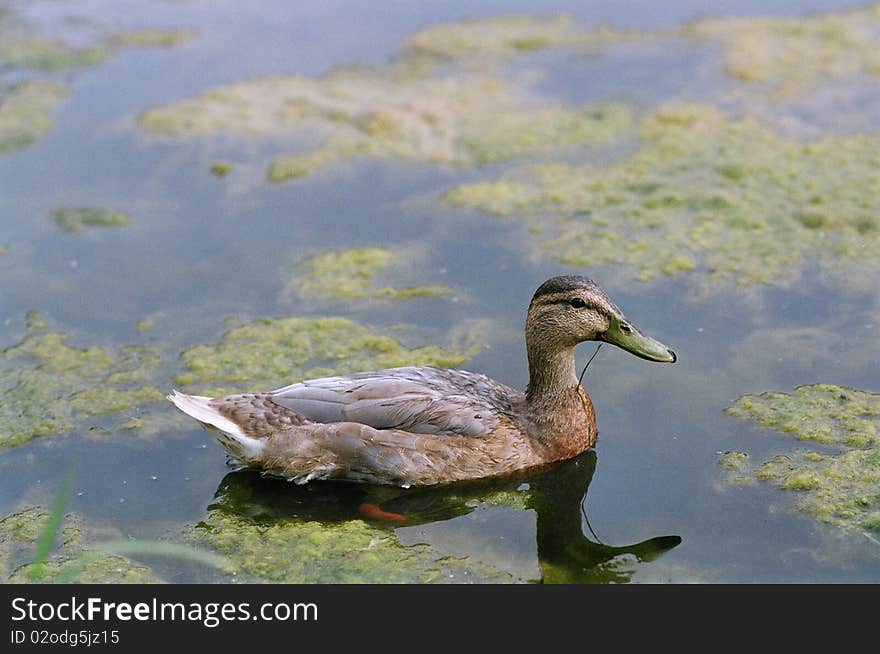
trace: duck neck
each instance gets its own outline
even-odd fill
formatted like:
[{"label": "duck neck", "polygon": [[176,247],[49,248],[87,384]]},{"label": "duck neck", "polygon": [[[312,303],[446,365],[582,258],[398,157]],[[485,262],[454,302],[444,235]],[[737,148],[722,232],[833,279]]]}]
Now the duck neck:
[{"label": "duck neck", "polygon": [[547,457],[566,458],[578,454],[593,444],[596,438],[595,415],[590,397],[581,386],[575,374],[574,347],[550,347],[539,342],[529,342],[528,349],[530,380],[525,395],[527,421],[536,446],[544,450]]},{"label": "duck neck", "polygon": [[575,374],[574,347],[554,347],[538,342],[528,342],[529,382],[526,392],[526,399],[530,406],[549,414],[566,408],[570,401],[577,398],[579,385]]}]

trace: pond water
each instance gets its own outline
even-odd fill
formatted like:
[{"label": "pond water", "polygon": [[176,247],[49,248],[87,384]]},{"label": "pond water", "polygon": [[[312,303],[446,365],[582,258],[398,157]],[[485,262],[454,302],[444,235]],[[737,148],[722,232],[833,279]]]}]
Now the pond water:
[{"label": "pond water", "polygon": [[[16,581],[33,556],[35,537],[67,477],[66,536],[57,537],[49,568],[74,580],[197,582],[268,581],[321,582],[880,582],[880,337],[880,108],[880,61],[860,45],[880,36],[880,10],[868,7],[853,21],[846,2],[635,2],[541,3],[542,18],[510,24],[495,18],[534,10],[534,2],[400,2],[265,2],[257,12],[234,2],[0,2],[0,527],[0,574]],[[523,389],[528,379],[522,330],[526,307],[535,288],[549,276],[575,273],[597,279],[637,326],[678,352],[676,366],[657,366],[604,345],[584,377],[597,411],[600,437],[594,450],[555,468],[513,478],[420,491],[319,483],[302,486],[231,467],[211,434],[160,398],[174,386],[186,391],[271,389],[317,373],[369,369],[377,361],[445,362]],[[297,317],[314,350],[297,360],[260,330]],[[371,268],[318,269],[316,256],[379,247]],[[338,338],[389,339],[380,352],[362,344],[319,345],[323,315],[344,318]],[[84,550],[123,539],[144,547],[74,569]],[[834,385],[809,407],[789,403],[800,385]],[[40,82],[57,89],[17,114],[9,107]],[[292,174],[271,182],[273,162],[302,154]],[[260,354],[237,376],[236,344]],[[358,510],[367,501],[399,517],[381,521]],[[778,475],[762,464],[782,456],[788,467]],[[581,367],[595,347],[584,343],[575,351]],[[195,557],[202,550],[220,555],[212,564]],[[251,331],[239,342],[228,333],[239,326]],[[169,555],[155,543],[184,545]],[[281,97],[276,114],[261,109]],[[276,80],[256,90],[249,80]]]}]

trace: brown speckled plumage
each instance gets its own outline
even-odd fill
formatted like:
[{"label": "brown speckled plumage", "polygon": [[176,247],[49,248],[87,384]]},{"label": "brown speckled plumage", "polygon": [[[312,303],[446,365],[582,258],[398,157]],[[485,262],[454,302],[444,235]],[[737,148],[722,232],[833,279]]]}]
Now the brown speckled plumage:
[{"label": "brown speckled plumage", "polygon": [[576,456],[595,443],[597,434],[593,402],[575,378],[573,348],[583,340],[607,340],[650,360],[674,362],[674,354],[659,343],[638,333],[625,319],[619,309],[595,283],[585,278],[569,276],[550,279],[534,293],[525,324],[530,374],[529,385],[524,394],[478,373],[414,366],[304,381],[269,392],[210,398],[174,393],[169,397],[181,410],[219,431],[219,442],[241,463],[303,483],[313,479],[338,479],[405,486],[427,485],[503,474]]}]

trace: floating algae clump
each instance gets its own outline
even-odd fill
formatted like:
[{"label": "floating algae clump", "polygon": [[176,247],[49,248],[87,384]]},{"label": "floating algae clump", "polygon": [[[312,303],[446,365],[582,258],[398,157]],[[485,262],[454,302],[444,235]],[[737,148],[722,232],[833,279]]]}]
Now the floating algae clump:
[{"label": "floating algae clump", "polygon": [[222,178],[228,175],[233,172],[233,167],[231,164],[224,162],[217,162],[212,164],[210,168],[210,172],[217,177]]},{"label": "floating algae clump", "polygon": [[111,350],[99,347],[79,348],[67,344],[63,333],[43,331],[44,326],[40,320],[31,320],[30,332],[21,342],[0,352],[0,449],[19,445],[34,438],[68,431],[83,425],[89,417],[119,412],[144,403],[153,402],[162,398],[162,392],[147,383],[159,360],[155,352],[146,348],[130,346]]},{"label": "floating algae clump", "polygon": [[405,287],[374,286],[374,278],[380,273],[394,267],[400,255],[385,248],[369,247],[323,253],[307,259],[296,266],[298,273],[285,290],[285,295],[293,293],[299,296],[323,299],[354,300],[361,299],[402,300],[418,297],[439,297],[449,293],[450,288],[440,285],[432,285]]},{"label": "floating algae clump", "polygon": [[308,318],[260,319],[236,328],[226,333],[219,344],[197,346],[183,352],[181,357],[188,371],[176,379],[176,383],[184,386],[234,383],[238,392],[249,389],[260,390],[299,379],[352,373],[359,371],[409,365],[455,366],[464,362],[478,350],[476,345],[459,348],[430,346],[410,349],[392,337],[347,319],[338,317]]},{"label": "floating algae clump", "polygon": [[721,43],[726,74],[739,80],[766,84],[778,95],[808,88],[822,79],[880,74],[880,55],[876,46],[880,38],[880,4],[856,9],[805,17],[715,18],[698,20],[674,29],[642,32],[587,25],[569,16],[504,16],[440,24],[420,30],[404,41],[404,58],[421,58],[422,62],[452,63],[471,68],[502,63],[527,52],[556,48],[578,48],[611,45],[638,39],[696,38]]},{"label": "floating algae clump", "polygon": [[522,53],[551,48],[579,47],[603,44],[633,37],[636,33],[588,26],[567,15],[542,16],[514,15],[446,23],[422,29],[406,39],[403,46],[405,55],[417,55],[469,65],[495,60],[503,60]]},{"label": "floating algae clump", "polygon": [[76,48],[61,42],[46,39],[30,38],[20,40],[4,38],[0,43],[0,64],[20,69],[33,69],[50,72],[95,66],[103,63],[111,57],[112,52],[102,47],[94,47]]},{"label": "floating algae clump", "polygon": [[38,38],[9,38],[8,32],[0,32],[0,64],[17,69],[28,69],[49,72],[65,71],[101,65],[113,57],[117,47],[155,47],[170,48],[190,40],[195,36],[195,32],[187,30],[171,30],[146,29],[115,34],[105,39],[106,45],[95,45],[83,47],[75,47],[60,41]]},{"label": "floating algae clump", "polygon": [[372,524],[358,518],[350,519],[365,497],[361,491],[348,484],[311,484],[306,487],[241,471],[228,474],[222,482],[204,519],[184,531],[185,540],[203,550],[212,550],[227,558],[227,568],[236,573],[238,580],[290,583],[396,583],[512,581],[510,576],[490,566],[468,558],[447,556],[429,545],[404,546],[389,526]]},{"label": "floating algae clump", "polygon": [[406,583],[511,581],[510,576],[482,564],[471,563],[467,559],[444,556],[426,545],[402,546],[393,532],[369,525],[361,520],[327,523],[294,519],[275,519],[255,522],[237,515],[213,510],[206,519],[188,531],[188,539],[199,546],[210,548],[227,557],[231,568],[250,580],[284,583]]},{"label": "floating algae clump", "polygon": [[38,564],[31,563],[41,532],[47,523],[48,513],[39,507],[28,507],[0,519],[0,574],[11,583],[32,583],[36,581],[47,583],[73,582],[96,583],[154,583],[158,581],[147,567],[137,564],[119,555],[85,553],[91,541],[88,536],[92,531],[81,517],[71,514],[64,516],[63,525],[56,539],[56,551],[41,565],[38,573],[34,568]]},{"label": "floating algae clump", "polygon": [[880,533],[880,440],[877,435],[880,424],[880,394],[850,389],[833,385],[818,384],[798,387],[791,393],[772,392],[741,397],[727,411],[734,416],[756,420],[761,426],[778,430],[799,440],[829,445],[825,452],[798,450],[774,457],[757,467],[744,464],[737,467],[736,473],[771,482],[779,489],[798,491],[797,507],[825,523],[875,534]]},{"label": "floating algae clump", "polygon": [[197,34],[194,30],[174,29],[142,29],[133,31],[118,33],[109,37],[108,42],[117,46],[140,47],[173,47],[192,40]]},{"label": "floating algae clump", "polygon": [[463,75],[421,79],[386,71],[340,70],[319,78],[277,77],[250,81],[209,90],[201,95],[147,111],[139,116],[139,124],[150,132],[174,136],[187,136],[226,132],[249,134],[278,134],[306,129],[325,135],[325,141],[314,150],[275,160],[266,173],[270,182],[302,177],[341,158],[355,156],[388,157],[451,164],[479,164],[520,155],[542,153],[564,146],[582,145],[610,140],[620,135],[630,124],[630,112],[619,104],[553,109],[527,107],[503,80],[485,76]]},{"label": "floating algae clump", "polygon": [[91,207],[63,207],[54,210],[51,214],[60,228],[67,232],[72,233],[81,231],[88,226],[114,227],[128,225],[130,219],[126,214],[103,208]]},{"label": "floating algae clump", "polygon": [[566,146],[610,141],[622,134],[631,125],[631,112],[625,105],[611,103],[603,105],[576,109],[557,107],[535,110],[526,110],[499,115],[478,130],[463,133],[461,144],[476,164],[482,164],[509,159],[519,155],[546,152]]},{"label": "floating algae clump", "polygon": [[722,468],[728,472],[727,481],[730,484],[748,484],[753,483],[753,479],[749,472],[750,463],[748,459],[748,455],[742,452],[734,451],[728,451],[720,455],[718,459],[718,463]]},{"label": "floating algae clump", "polygon": [[880,54],[876,45],[880,40],[880,6],[875,5],[849,11],[797,18],[726,18],[699,20],[683,28],[682,33],[720,41],[723,45],[727,74],[744,81],[767,83],[773,87],[778,95],[809,87],[821,79],[861,74],[880,74]]},{"label": "floating algae clump", "polygon": [[762,427],[775,429],[790,434],[798,440],[863,448],[876,446],[880,421],[880,395],[831,385],[817,384],[797,387],[793,393],[770,392],[755,396],[747,395],[740,398],[727,410],[731,415],[750,418],[757,421]]},{"label": "floating algae clump", "polygon": [[57,106],[67,95],[66,87],[58,83],[43,81],[20,82],[0,94],[0,154],[23,148],[31,144],[43,136],[52,127],[52,116]]},{"label": "floating algae clump", "polygon": [[646,281],[661,275],[700,274],[712,280],[733,279],[740,284],[781,283],[795,279],[809,256],[832,268],[849,261],[878,259],[880,248],[880,140],[873,136],[827,137],[807,143],[787,140],[754,120],[729,121],[714,108],[696,105],[667,106],[646,117],[639,128],[644,147],[630,158],[604,169],[559,163],[536,165],[512,171],[496,181],[459,186],[445,194],[445,201],[502,215],[526,215],[544,240],[543,248],[568,265],[591,266],[614,263],[624,264],[636,279]]}]

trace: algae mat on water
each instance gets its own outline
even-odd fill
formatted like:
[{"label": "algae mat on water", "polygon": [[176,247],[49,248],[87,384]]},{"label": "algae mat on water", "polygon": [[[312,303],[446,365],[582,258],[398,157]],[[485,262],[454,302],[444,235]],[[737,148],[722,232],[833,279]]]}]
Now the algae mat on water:
[{"label": "algae mat on water", "polygon": [[880,532],[880,394],[824,384],[797,387],[792,393],[771,392],[741,397],[727,411],[732,415],[757,421],[763,427],[777,430],[800,441],[825,446],[818,449],[800,449],[776,456],[758,466],[752,464],[745,453],[729,451],[718,461],[728,472],[728,482],[736,484],[758,480],[772,482],[777,488],[797,492],[796,507],[825,523],[848,529],[861,530],[875,538]]},{"label": "algae mat on water", "polygon": [[365,497],[356,485],[311,484],[306,487],[244,471],[227,474],[203,520],[183,531],[185,540],[203,550],[207,549],[227,558],[227,570],[236,573],[237,581],[257,581],[281,583],[371,583],[492,582],[513,581],[509,575],[469,557],[449,556],[426,544],[403,545],[390,526],[371,524],[356,516],[355,508]]},{"label": "algae mat on water", "polygon": [[[75,514],[68,514],[63,517],[62,526],[57,536],[58,544],[54,552],[45,562],[39,564],[31,562],[39,540],[49,518],[49,513],[38,507],[26,507],[0,519],[0,574],[10,583],[32,583],[37,580],[46,583],[78,582],[95,583],[155,583],[159,582],[148,567],[133,562],[123,556],[88,551],[95,543],[95,536],[118,538],[118,533],[113,530],[96,530],[88,525],[83,518]],[[38,575],[34,569],[38,564],[40,568]]]},{"label": "algae mat on water", "polygon": [[112,52],[101,46],[77,48],[58,41],[33,37],[17,38],[11,37],[8,30],[4,32],[0,31],[0,64],[17,69],[34,70],[45,72],[65,71],[96,66],[105,62],[111,57]]},{"label": "algae mat on water", "polygon": [[778,18],[752,17],[705,19],[688,24],[680,31],[685,35],[691,35],[723,43],[726,74],[743,81],[766,84],[776,96],[808,89],[823,79],[851,76],[862,74],[880,75],[880,52],[877,47],[880,37],[880,4],[851,10],[804,17]]},{"label": "algae mat on water", "polygon": [[318,78],[274,77],[212,89],[199,96],[145,112],[138,118],[139,125],[150,132],[172,136],[190,136],[226,132],[245,134],[282,134],[304,129],[322,133],[326,140],[316,149],[274,161],[267,172],[270,182],[300,177],[341,158],[361,155],[451,164],[479,164],[566,147],[610,141],[630,127],[630,112],[625,106],[613,103],[582,107],[531,107],[509,84],[498,78],[466,74],[427,79],[397,74],[393,68],[389,71],[339,70]]},{"label": "algae mat on water", "polygon": [[496,64],[525,53],[554,48],[578,48],[608,44],[631,38],[639,38],[642,33],[584,24],[571,16],[562,14],[551,16],[512,15],[460,21],[440,24],[421,29],[404,40],[403,47],[405,56],[419,56],[444,62],[454,62],[466,66],[483,66],[487,64]]},{"label": "algae mat on water", "polygon": [[501,16],[441,24],[422,29],[404,40],[404,55],[473,67],[500,64],[536,50],[597,48],[627,41],[672,38],[690,38],[721,44],[725,74],[739,81],[761,85],[776,96],[806,90],[824,79],[880,74],[880,54],[876,46],[880,37],[880,4],[855,9],[801,17],[727,17],[699,19],[674,29],[643,31],[623,30],[586,24],[570,16]]},{"label": "algae mat on water", "polygon": [[221,390],[212,389],[211,394],[260,390],[308,378],[352,373],[360,371],[409,365],[429,365],[444,367],[459,365],[475,354],[479,347],[475,344],[451,345],[447,347],[429,346],[409,348],[393,337],[347,319],[338,317],[304,318],[302,317],[260,319],[230,330],[218,344],[197,346],[184,351],[181,356],[187,371],[174,381],[179,385],[204,387],[209,385],[234,384],[238,387],[225,387]]},{"label": "algae mat on water", "polygon": [[382,286],[375,285],[375,277],[392,272],[398,272],[409,263],[407,254],[380,247],[366,247],[344,250],[336,250],[315,255],[294,266],[295,274],[282,291],[282,298],[288,299],[292,296],[330,300],[379,300],[398,301],[419,297],[441,297],[450,293],[450,287],[435,284],[403,287],[386,285]]},{"label": "algae mat on water", "polygon": [[510,575],[464,557],[454,557],[443,555],[427,545],[403,546],[392,531],[370,525],[360,520],[326,523],[293,518],[264,521],[256,521],[220,510],[215,510],[188,532],[187,539],[198,546],[209,548],[227,557],[231,568],[245,579],[281,583],[369,583],[494,582],[511,581]]},{"label": "algae mat on water", "polygon": [[0,94],[0,154],[23,148],[31,144],[46,134],[52,126],[53,115],[57,107],[67,97],[67,88],[59,83],[47,81],[30,81],[18,83]]},{"label": "algae mat on water", "polygon": [[46,330],[44,321],[33,313],[29,318],[29,333],[18,343],[0,352],[0,449],[19,445],[37,437],[61,433],[88,426],[89,418],[115,413],[160,400],[163,394],[150,382],[159,364],[159,353],[148,347],[131,346],[112,349],[94,346],[85,348],[68,345],[66,334]]},{"label": "algae mat on water", "polygon": [[[55,17],[43,15],[38,21],[27,15],[25,4],[0,0],[0,155],[27,147],[45,135],[51,128],[55,111],[67,97],[73,71],[98,66],[112,58],[120,47],[170,47],[188,40],[195,33],[185,30],[150,29],[99,35],[103,31],[90,16],[63,13]],[[62,30],[76,45],[54,38]],[[49,78],[65,72],[64,83]]]},{"label": "algae mat on water", "polygon": [[663,107],[647,116],[640,125],[641,149],[633,156],[607,168],[554,163],[531,166],[508,173],[496,181],[458,186],[443,196],[448,203],[498,214],[526,216],[545,250],[565,264],[588,267],[621,263],[639,280],[690,273],[703,284],[728,279],[741,284],[782,284],[795,280],[811,259],[830,269],[856,263],[863,267],[880,256],[880,139],[874,136],[826,137],[807,143],[787,140],[753,119],[729,120],[717,109],[696,104]]},{"label": "algae mat on water", "polygon": [[127,214],[104,208],[92,207],[62,207],[52,211],[51,214],[58,226],[63,230],[69,233],[81,232],[87,227],[114,227],[125,226],[129,224],[129,218]]}]

